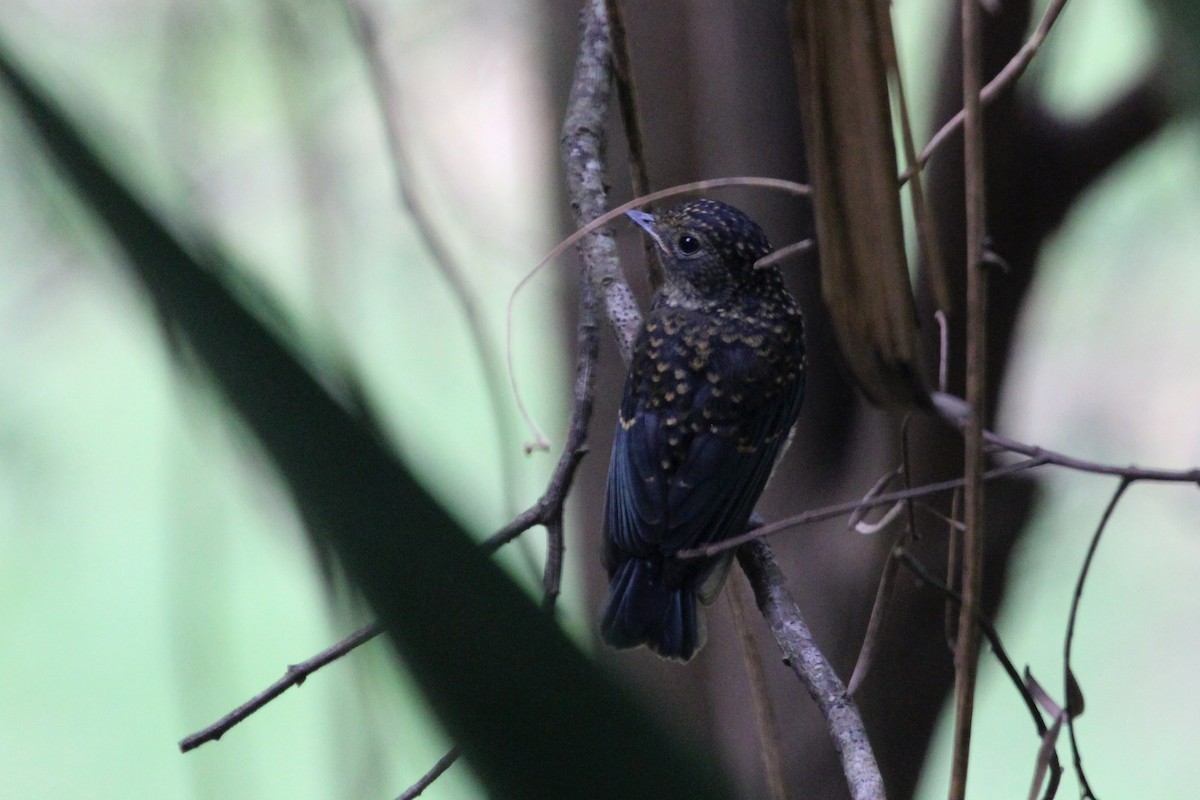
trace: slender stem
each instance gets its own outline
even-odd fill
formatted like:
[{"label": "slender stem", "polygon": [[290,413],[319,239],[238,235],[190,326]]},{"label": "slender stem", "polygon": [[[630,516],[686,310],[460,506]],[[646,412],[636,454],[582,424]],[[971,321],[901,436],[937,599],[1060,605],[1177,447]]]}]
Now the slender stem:
[{"label": "slender stem", "polygon": [[[850,514],[861,509],[940,493],[960,488],[965,485],[962,477],[919,486],[909,490],[901,490],[880,494],[868,499],[860,499],[811,510],[779,520],[722,542],[703,547],[678,551],[676,555],[680,558],[709,557],[790,528]],[[1014,464],[997,467],[987,471],[983,476],[985,480],[992,480],[1022,472],[1051,463],[1044,457],[1026,459]]]},{"label": "slender stem", "polygon": [[779,732],[767,689],[762,661],[749,625],[746,604],[740,587],[732,581],[725,591],[737,631],[755,713],[756,726],[760,747],[760,753],[770,800],[786,800],[786,792],[779,741]]},{"label": "slender stem", "polygon": [[228,731],[293,686],[300,686],[312,673],[345,655],[383,632],[378,623],[373,623],[356,631],[339,642],[304,661],[289,666],[282,678],[211,725],[181,740],[179,744],[181,753],[186,753],[210,741],[217,741]]},{"label": "slender stem", "polygon": [[963,95],[964,99],[964,169],[966,184],[967,303],[966,338],[966,399],[971,411],[964,430],[964,520],[966,527],[963,539],[962,602],[959,612],[958,640],[955,655],[956,674],[954,744],[949,792],[949,800],[964,800],[966,792],[979,647],[978,617],[980,613],[985,535],[984,470],[985,455],[983,433],[986,396],[986,275],[983,266],[986,225],[984,134],[980,93],[982,88],[981,11],[978,0],[962,0]]},{"label": "slender stem", "polygon": [[[1022,75],[1044,42],[1051,28],[1066,5],[1066,0],[1053,0],[1049,4],[1033,34],[1005,66],[980,92],[980,100],[983,105],[989,104]],[[965,108],[958,112],[934,135],[922,151],[918,159],[900,177],[901,184],[909,180],[916,170],[921,169],[944,142],[964,124],[966,115]]]},{"label": "slender stem", "polygon": [[1084,772],[1081,755],[1075,734],[1074,719],[1080,710],[1072,707],[1071,698],[1076,695],[1071,660],[1075,629],[1084,586],[1103,533],[1119,502],[1125,492],[1134,481],[1129,478],[1123,478],[1114,492],[1102,515],[1101,519],[1091,540],[1073,594],[1064,647],[1064,695],[1067,706],[1067,725],[1073,756],[1074,767],[1085,798],[1096,798]]},{"label": "slender stem", "polygon": [[[611,31],[614,80],[629,153],[629,161],[632,193],[636,197],[648,194],[650,184],[644,150],[644,143],[631,58],[628,45],[621,0],[606,0],[605,5]],[[656,289],[663,283],[664,277],[661,264],[655,255],[654,246],[649,238],[641,237],[651,289]]]},{"label": "slender stem", "polygon": [[518,450],[513,430],[506,414],[505,377],[500,368],[502,361],[493,344],[495,337],[489,332],[477,297],[472,288],[465,268],[453,255],[450,247],[414,185],[412,167],[408,157],[404,116],[398,87],[381,49],[374,21],[368,9],[358,0],[345,0],[368,65],[372,88],[384,125],[391,158],[394,182],[400,202],[407,211],[415,230],[450,289],[462,312],[481,371],[496,434],[503,495],[509,515],[515,512],[516,475],[513,457]]},{"label": "slender stem", "polygon": [[449,749],[421,778],[395,799],[398,800],[410,800],[419,796],[451,766],[456,762],[460,754],[459,749],[455,746]]}]

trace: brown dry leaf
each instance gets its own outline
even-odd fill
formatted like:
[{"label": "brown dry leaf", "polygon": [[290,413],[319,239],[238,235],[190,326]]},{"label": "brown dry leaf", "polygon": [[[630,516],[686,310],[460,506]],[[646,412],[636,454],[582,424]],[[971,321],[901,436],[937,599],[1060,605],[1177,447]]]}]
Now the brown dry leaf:
[{"label": "brown dry leaf", "polygon": [[886,64],[882,26],[891,26],[886,0],[793,0],[789,12],[805,136],[813,188],[822,277],[822,289],[844,357],[862,389],[875,403],[888,406],[926,406],[927,396],[918,362],[916,313],[906,262]]}]

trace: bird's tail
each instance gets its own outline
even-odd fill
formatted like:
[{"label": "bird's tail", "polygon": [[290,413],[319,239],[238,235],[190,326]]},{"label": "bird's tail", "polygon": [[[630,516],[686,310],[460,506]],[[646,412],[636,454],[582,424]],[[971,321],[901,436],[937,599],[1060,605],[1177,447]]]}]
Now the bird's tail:
[{"label": "bird's tail", "polygon": [[705,634],[703,615],[698,612],[696,595],[688,585],[675,589],[666,588],[659,579],[660,570],[655,570],[650,562],[642,559],[631,559],[620,564],[612,574],[601,625],[603,640],[615,648],[630,648],[644,644],[665,658],[686,661],[704,644]]}]

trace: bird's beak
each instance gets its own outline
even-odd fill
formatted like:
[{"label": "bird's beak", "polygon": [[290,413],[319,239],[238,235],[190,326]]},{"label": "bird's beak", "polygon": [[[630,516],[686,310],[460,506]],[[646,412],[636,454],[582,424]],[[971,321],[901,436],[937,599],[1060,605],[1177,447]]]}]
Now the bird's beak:
[{"label": "bird's beak", "polygon": [[655,242],[659,247],[665,249],[661,238],[658,232],[656,220],[652,214],[637,210],[631,210],[624,213],[648,234]]}]

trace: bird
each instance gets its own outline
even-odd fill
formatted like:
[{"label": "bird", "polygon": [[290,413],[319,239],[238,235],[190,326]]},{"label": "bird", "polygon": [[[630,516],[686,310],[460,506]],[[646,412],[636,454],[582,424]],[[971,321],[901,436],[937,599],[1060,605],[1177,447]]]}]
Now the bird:
[{"label": "bird", "polygon": [[604,510],[602,559],[610,581],[600,626],[602,640],[620,650],[644,645],[665,659],[686,662],[703,646],[706,636],[702,604],[710,604],[718,595],[731,562],[732,551],[710,557],[678,558],[677,552],[712,544],[743,533],[780,455],[786,447],[804,397],[805,356],[803,316],[776,266],[755,267],[772,249],[761,227],[739,209],[712,199],[696,199],[655,214],[631,210],[627,214],[650,238],[665,274],[633,346],[612,447]]}]

